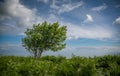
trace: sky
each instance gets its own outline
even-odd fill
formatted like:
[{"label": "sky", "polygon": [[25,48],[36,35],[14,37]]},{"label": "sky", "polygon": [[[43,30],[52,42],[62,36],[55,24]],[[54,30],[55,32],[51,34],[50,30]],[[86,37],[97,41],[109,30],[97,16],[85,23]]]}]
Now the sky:
[{"label": "sky", "polygon": [[22,45],[21,39],[25,37],[24,33],[27,28],[31,28],[33,24],[37,24],[46,21],[49,23],[59,22],[60,26],[67,26],[67,33],[66,48],[61,51],[55,52],[47,51],[49,52],[44,52],[43,55],[56,55],[54,56],[60,55],[69,57],[74,54],[74,55],[81,56],[96,56],[116,54],[120,54],[120,5],[120,1],[118,0],[0,0],[0,55],[16,55],[25,56],[29,55],[28,53]]}]

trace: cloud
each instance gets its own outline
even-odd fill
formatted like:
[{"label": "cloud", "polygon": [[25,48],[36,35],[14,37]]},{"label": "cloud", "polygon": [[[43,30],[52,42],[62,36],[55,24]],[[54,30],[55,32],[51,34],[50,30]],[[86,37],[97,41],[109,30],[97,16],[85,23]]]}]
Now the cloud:
[{"label": "cloud", "polygon": [[59,13],[57,14],[60,14],[65,12],[69,12],[83,5],[83,2],[82,1],[77,3],[70,3],[64,4],[64,3],[60,6],[56,5],[56,2],[58,1],[54,0],[53,0],[52,4],[49,6],[54,9]]},{"label": "cloud", "polygon": [[[77,56],[83,56],[87,57],[91,56],[89,57],[97,56],[110,55],[116,55],[114,54],[118,55],[119,54],[120,56],[120,50],[119,52],[120,48],[120,47],[116,46],[75,46],[77,47],[73,46],[75,47],[71,46],[69,46],[63,51],[66,55],[67,54],[70,56],[73,54]],[[68,52],[69,49],[69,54]],[[63,53],[63,55],[64,55],[64,54]]]},{"label": "cloud", "polygon": [[59,17],[57,17],[53,14],[49,14],[49,15],[46,19],[49,23],[53,23],[59,21],[61,20],[57,18]]},{"label": "cloud", "polygon": [[42,2],[46,4],[50,1],[48,0],[37,0],[38,2]]},{"label": "cloud", "polygon": [[120,8],[120,5],[115,5],[116,8]]},{"label": "cloud", "polygon": [[21,44],[14,44],[8,43],[6,44],[0,44],[0,55],[8,55],[21,56],[30,56],[30,53],[24,49],[24,46],[23,48]]},{"label": "cloud", "polygon": [[[112,30],[107,27],[102,27],[102,24],[101,26],[99,25],[93,24],[93,26],[87,27],[88,26],[81,27],[83,26],[73,24],[69,22],[67,22],[59,18],[55,15],[53,14],[49,14],[48,18],[45,20],[48,21],[50,23],[52,23],[58,21],[60,22],[58,23],[62,26],[63,25],[67,26],[67,38],[68,40],[73,39],[85,38],[94,39],[102,40],[103,39],[110,39],[114,36],[114,32],[112,31],[110,31]],[[86,17],[87,15],[87,19],[84,21],[89,22],[90,22],[94,21],[91,15],[87,14]],[[86,23],[83,24],[86,25]]]},{"label": "cloud", "polygon": [[[60,26],[61,25],[63,25],[67,26],[67,38],[68,40],[73,39],[85,38],[94,39],[102,40],[105,39],[112,39],[114,35],[114,31],[111,31],[111,29],[107,27],[104,27],[101,25],[92,24],[94,25],[89,27],[85,26],[87,24],[85,23],[84,22],[84,27],[83,27],[79,25],[72,24],[71,22],[67,22],[61,19],[55,15],[54,14],[50,14],[46,20],[51,23],[58,21],[59,21]],[[92,16],[87,14],[86,17],[87,15],[87,17],[86,21],[90,22],[88,21],[94,21],[92,17]]]},{"label": "cloud", "polygon": [[71,11],[83,5],[83,2],[80,2],[73,5],[74,4],[63,4],[59,10],[58,13],[62,13]]},{"label": "cloud", "polygon": [[[36,15],[37,9],[33,8],[35,9],[30,9],[25,6],[22,4],[21,4],[19,0],[5,0],[4,2],[0,2],[0,8],[2,8],[0,14],[0,20],[1,24],[0,22],[1,26],[0,31],[4,33],[5,32],[7,33],[8,30],[8,34],[9,32],[13,32],[13,31],[18,33],[18,30],[22,30],[23,33],[23,29],[28,28],[26,27],[31,27],[32,25],[33,24],[37,22],[41,22],[44,20],[40,19],[42,18]],[[6,29],[7,31],[5,31]]]},{"label": "cloud", "polygon": [[[12,25],[8,24],[4,24],[0,23],[0,35],[5,35],[3,34],[7,35],[5,34],[9,35],[18,34],[20,31],[18,28]],[[21,31],[23,31],[22,29]]]},{"label": "cloud", "polygon": [[103,5],[95,7],[94,7],[90,10],[94,11],[98,11],[98,12],[106,9],[107,7],[106,3],[105,5],[104,3]]},{"label": "cloud", "polygon": [[[45,20],[51,23],[58,21],[59,21],[60,25],[66,25],[67,27],[67,35],[68,39],[73,39],[84,38],[101,39],[108,38],[112,38],[113,34],[109,28],[99,27],[92,27],[92,26],[88,28],[84,28],[77,25],[72,24],[71,22],[67,22],[60,19],[60,17],[57,17],[57,16],[53,14],[50,14],[46,17],[48,18],[39,17],[41,16],[36,15],[37,11],[37,9],[30,9],[26,7],[19,2],[19,0],[5,0],[5,2],[4,3],[0,3],[1,5],[4,9],[1,9],[3,10],[1,11],[5,13],[2,13],[2,15],[0,19],[1,23],[0,24],[1,25],[0,28],[0,32],[4,34],[4,33],[18,35],[23,35],[24,30],[28,27],[31,27],[35,22],[35,24],[43,22]],[[81,2],[76,4],[72,5],[74,4],[67,4],[67,6],[65,6],[65,4],[62,5],[62,7],[68,8],[70,7],[66,7],[68,6],[72,7],[73,8],[66,10],[68,11],[63,11],[65,12],[70,11],[78,7],[84,3]],[[91,15],[87,14],[86,16],[87,16],[86,22],[87,21],[91,22],[94,21]],[[53,9],[59,9],[57,10],[64,9],[58,6],[58,8],[56,7]],[[54,4],[54,0],[53,1],[53,6]]]},{"label": "cloud", "polygon": [[2,9],[3,7],[2,12],[4,12],[3,16],[2,14],[3,19],[9,18],[8,17],[14,21],[16,22],[14,23],[18,26],[27,26],[32,22],[34,21],[32,20],[35,15],[35,13],[36,9],[29,9],[20,3],[19,0],[6,0],[4,1],[6,2],[2,3],[1,4]]},{"label": "cloud", "polygon": [[61,55],[59,56],[64,56],[68,58],[69,58],[73,55],[77,56],[92,57],[97,56],[112,55],[120,55],[120,50],[119,52],[120,48],[120,47],[114,46],[108,47],[110,46],[102,46],[96,47],[98,46],[67,46],[66,48],[62,50],[57,52],[47,51],[42,54],[45,55],[52,55],[57,56]]},{"label": "cloud", "polygon": [[[95,46],[66,46],[66,48],[60,51],[56,52],[51,51],[47,51],[42,53],[42,56],[46,55],[50,55],[59,56],[59,55],[64,56],[68,58],[72,56],[73,54],[77,56],[82,56],[89,57],[89,56],[91,57],[96,56],[111,55],[120,55],[120,50],[119,52],[120,48],[119,46],[97,46],[99,47]],[[24,47],[23,48],[21,44],[12,44],[8,43],[10,44],[0,44],[0,55],[7,55],[22,56],[30,56],[31,54],[27,51],[26,51]]]},{"label": "cloud", "polygon": [[118,17],[113,23],[113,24],[117,24],[120,25],[120,17]]},{"label": "cloud", "polygon": [[51,5],[49,6],[54,9],[59,9],[60,7],[56,5],[57,0],[56,2],[56,0],[53,0]]},{"label": "cloud", "polygon": [[107,28],[100,26],[95,26],[97,27],[93,26],[89,27],[90,28],[80,26],[65,22],[61,22],[61,25],[66,25],[67,27],[67,38],[68,40],[71,39],[87,38],[92,39],[96,39],[100,40],[105,39],[111,39],[114,35],[113,31],[112,31]]},{"label": "cloud", "polygon": [[19,0],[5,0],[4,2],[0,2],[0,8],[2,8],[1,12],[0,13],[0,26],[1,24],[0,29],[0,34],[15,35],[24,35],[23,33],[26,29],[27,28],[33,27],[32,26],[32,24],[36,24],[41,23],[46,20],[47,21],[53,23],[51,22],[56,22],[57,18],[56,20],[57,17],[55,15],[51,14],[50,13],[49,17],[45,18],[41,17],[42,16],[37,15],[38,10],[36,8],[32,9],[28,8],[22,4],[21,4]]},{"label": "cloud", "polygon": [[85,22],[83,23],[92,22],[94,21],[92,16],[88,14],[86,15],[87,17],[87,19],[83,21]]}]

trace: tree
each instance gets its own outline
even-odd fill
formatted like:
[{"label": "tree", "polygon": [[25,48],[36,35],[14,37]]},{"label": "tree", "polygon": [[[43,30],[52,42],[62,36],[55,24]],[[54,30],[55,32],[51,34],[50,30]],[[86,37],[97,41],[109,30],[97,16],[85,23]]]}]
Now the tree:
[{"label": "tree", "polygon": [[32,28],[28,28],[25,32],[26,36],[22,39],[22,43],[25,48],[31,53],[33,54],[36,59],[41,56],[42,52],[49,50],[56,51],[60,50],[64,48],[65,48],[66,44],[64,41],[66,40],[66,33],[67,31],[66,26],[59,26],[58,22],[52,23],[54,24],[48,24],[46,21],[41,24],[33,25],[33,26]]}]

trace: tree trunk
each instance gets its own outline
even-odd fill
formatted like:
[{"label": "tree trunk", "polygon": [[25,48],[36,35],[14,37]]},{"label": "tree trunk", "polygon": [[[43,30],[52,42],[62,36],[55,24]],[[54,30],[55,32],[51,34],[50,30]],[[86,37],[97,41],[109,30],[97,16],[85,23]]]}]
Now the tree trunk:
[{"label": "tree trunk", "polygon": [[35,52],[34,53],[34,57],[36,60],[41,57],[43,51],[41,50],[34,50]]},{"label": "tree trunk", "polygon": [[34,58],[37,59],[37,51],[35,49]]},{"label": "tree trunk", "polygon": [[41,56],[43,51],[41,50],[40,49],[38,55],[40,59]]}]

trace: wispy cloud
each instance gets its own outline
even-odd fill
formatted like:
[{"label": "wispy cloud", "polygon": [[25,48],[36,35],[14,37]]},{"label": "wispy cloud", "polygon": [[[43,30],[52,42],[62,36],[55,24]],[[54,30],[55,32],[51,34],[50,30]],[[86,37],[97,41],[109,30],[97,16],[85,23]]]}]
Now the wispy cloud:
[{"label": "wispy cloud", "polygon": [[60,7],[56,5],[57,0],[56,2],[56,0],[52,0],[52,4],[49,6],[54,9],[59,9]]},{"label": "wispy cloud", "polygon": [[0,44],[0,55],[8,55],[21,56],[28,56],[29,55],[30,57],[30,53],[24,49],[24,46],[23,48],[21,44],[14,44],[8,43],[10,44]]},{"label": "wispy cloud", "polygon": [[50,1],[48,0],[37,0],[38,2],[42,2],[46,4]]},{"label": "wispy cloud", "polygon": [[54,9],[58,12],[58,14],[71,11],[83,5],[84,4],[83,1],[81,1],[77,3],[71,3],[63,4],[60,6],[59,6],[55,3],[58,1],[54,0],[53,0],[52,4],[49,6]]},{"label": "wispy cloud", "polygon": [[65,25],[67,25],[67,38],[70,39],[76,39],[83,38],[96,39],[100,40],[105,39],[111,39],[114,35],[114,33],[110,30],[108,28],[100,27],[101,26],[92,27],[92,26],[88,28],[86,27],[82,27],[79,25],[75,25],[71,23],[65,22],[64,21],[60,24]]},{"label": "wispy cloud", "polygon": [[117,24],[120,25],[120,17],[118,17],[113,23],[113,24]]},{"label": "wispy cloud", "polygon": [[56,22],[61,20],[57,17],[55,17],[57,16],[53,14],[49,14],[49,15],[46,19],[47,21],[51,23]]},{"label": "wispy cloud", "polygon": [[87,17],[85,21],[84,19],[84,23],[89,22],[93,22],[94,21],[92,16],[88,14],[85,16]]},{"label": "wispy cloud", "polygon": [[[66,56],[68,58],[72,56],[73,54],[77,56],[82,56],[89,57],[89,56],[91,57],[96,56],[111,55],[116,55],[114,54],[120,55],[120,50],[119,52],[120,48],[120,47],[116,46],[66,46],[66,48],[62,50],[57,52],[49,51],[43,52],[42,55],[52,55],[57,56],[61,55],[62,56]],[[10,55],[25,56],[30,56],[30,53],[25,50],[24,47],[23,48],[21,44],[0,44],[0,55]]]},{"label": "wispy cloud", "polygon": [[107,5],[105,4],[101,5],[96,7],[94,7],[90,10],[94,11],[98,11],[98,12],[106,9],[107,7]]},{"label": "wispy cloud", "polygon": [[116,8],[120,8],[120,5],[115,5]]},{"label": "wispy cloud", "polygon": [[120,48],[120,47],[110,46],[112,47],[106,46],[98,46],[100,47],[92,46],[87,47],[89,46],[75,46],[77,47],[71,46],[67,46],[64,50],[56,52],[48,51],[44,52],[43,55],[53,55],[57,56],[61,55],[62,56],[66,56],[68,58],[72,56],[73,55],[77,56],[92,57],[97,56],[112,55],[120,55],[120,50],[119,52]]}]

